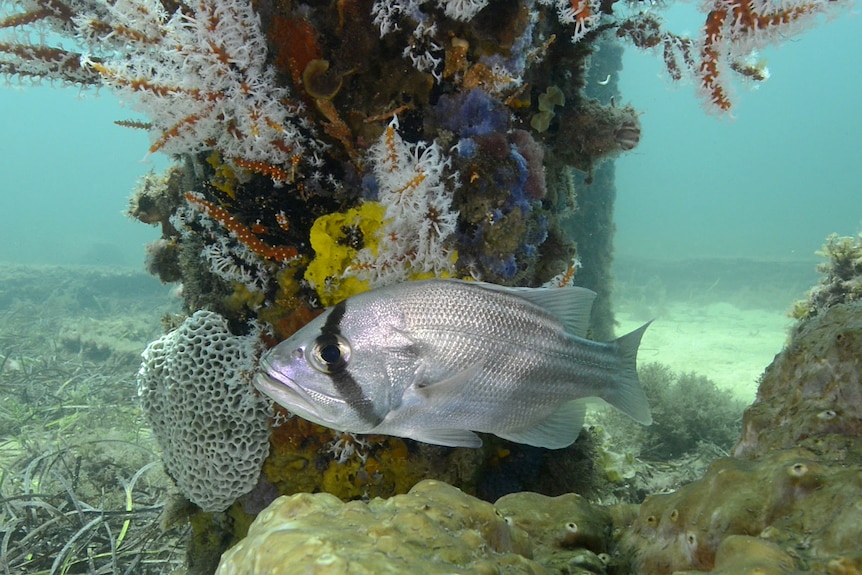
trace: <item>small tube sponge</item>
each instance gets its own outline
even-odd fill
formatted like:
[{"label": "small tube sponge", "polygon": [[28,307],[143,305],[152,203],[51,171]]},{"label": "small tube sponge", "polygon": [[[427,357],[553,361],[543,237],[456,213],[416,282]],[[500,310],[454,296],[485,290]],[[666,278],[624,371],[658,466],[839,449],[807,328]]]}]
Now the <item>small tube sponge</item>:
[{"label": "small tube sponge", "polygon": [[257,395],[250,383],[261,349],[259,328],[244,337],[231,334],[226,319],[217,313],[202,310],[196,312],[176,329],[149,344],[142,356],[142,364],[137,377],[138,389],[143,411],[151,425],[162,451],[162,457],[166,470],[186,497],[206,512],[222,512],[239,497],[250,491],[257,483],[263,462],[268,454],[271,410],[269,403]]}]

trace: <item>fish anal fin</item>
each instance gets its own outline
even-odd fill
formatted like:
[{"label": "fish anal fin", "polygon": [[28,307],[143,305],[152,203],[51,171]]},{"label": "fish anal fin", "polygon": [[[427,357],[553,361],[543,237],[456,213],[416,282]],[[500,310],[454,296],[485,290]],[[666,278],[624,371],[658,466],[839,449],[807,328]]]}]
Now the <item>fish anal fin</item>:
[{"label": "fish anal fin", "polygon": [[415,431],[409,434],[410,438],[421,442],[449,447],[459,447],[478,448],[482,446],[482,441],[480,437],[471,431],[460,429],[424,429]]},{"label": "fish anal fin", "polygon": [[583,425],[586,412],[586,402],[582,400],[574,400],[565,403],[547,418],[535,426],[514,432],[494,433],[500,437],[518,443],[551,449],[559,449],[571,445],[577,438]]}]

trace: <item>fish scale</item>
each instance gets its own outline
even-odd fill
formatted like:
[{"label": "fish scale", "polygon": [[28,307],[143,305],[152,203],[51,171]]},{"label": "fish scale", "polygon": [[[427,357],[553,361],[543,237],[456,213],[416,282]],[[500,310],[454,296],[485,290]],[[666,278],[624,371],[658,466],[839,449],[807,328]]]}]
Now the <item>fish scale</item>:
[{"label": "fish scale", "polygon": [[550,448],[569,446],[577,437],[585,415],[584,399],[598,396],[644,424],[651,423],[648,404],[636,372],[637,347],[647,325],[610,343],[596,342],[583,338],[594,293],[582,288],[508,288],[485,283],[438,279],[396,284],[361,294],[334,306],[263,356],[255,384],[261,391],[301,417],[343,431],[394,435],[442,445],[478,447],[482,442],[474,432],[492,433],[514,441]]}]

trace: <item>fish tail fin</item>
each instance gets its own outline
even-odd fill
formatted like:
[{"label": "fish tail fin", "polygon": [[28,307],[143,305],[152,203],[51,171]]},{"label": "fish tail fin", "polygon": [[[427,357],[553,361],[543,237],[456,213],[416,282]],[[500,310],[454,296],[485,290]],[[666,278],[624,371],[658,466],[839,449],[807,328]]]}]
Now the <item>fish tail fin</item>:
[{"label": "fish tail fin", "polygon": [[652,322],[651,320],[639,328],[616,339],[613,343],[616,347],[621,367],[620,373],[615,379],[616,384],[603,399],[619,409],[641,424],[649,425],[653,422],[647,398],[644,389],[639,380],[636,367],[638,350],[643,334]]}]

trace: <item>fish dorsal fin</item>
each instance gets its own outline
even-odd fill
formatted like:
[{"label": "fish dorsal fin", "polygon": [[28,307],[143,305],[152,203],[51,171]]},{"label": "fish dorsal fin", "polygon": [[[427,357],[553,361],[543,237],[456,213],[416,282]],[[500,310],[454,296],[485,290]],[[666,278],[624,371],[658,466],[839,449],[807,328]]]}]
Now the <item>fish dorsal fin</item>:
[{"label": "fish dorsal fin", "polygon": [[500,437],[514,442],[552,449],[559,449],[571,445],[577,438],[583,425],[586,412],[586,404],[584,400],[574,400],[565,403],[547,418],[537,425],[527,429],[514,432],[495,433]]},{"label": "fish dorsal fin", "polygon": [[456,429],[425,429],[413,431],[408,437],[426,443],[451,447],[461,447],[478,448],[482,446],[482,440],[474,433],[468,430]]},{"label": "fish dorsal fin", "polygon": [[483,283],[482,285],[490,289],[513,295],[526,300],[542,308],[563,324],[566,333],[580,337],[585,337],[589,323],[591,309],[596,293],[586,288],[573,286],[558,288],[543,288],[509,287]]}]

